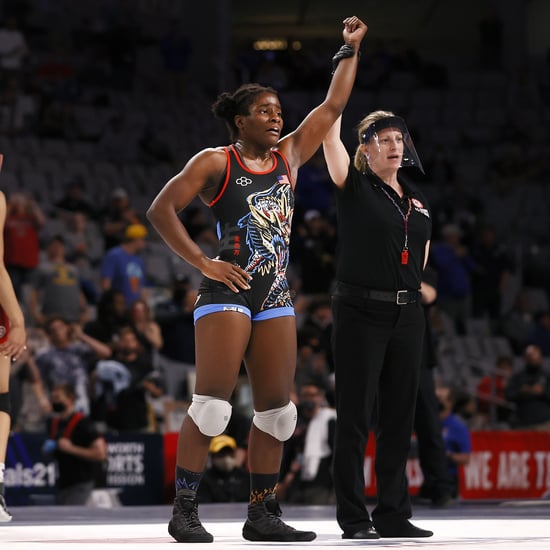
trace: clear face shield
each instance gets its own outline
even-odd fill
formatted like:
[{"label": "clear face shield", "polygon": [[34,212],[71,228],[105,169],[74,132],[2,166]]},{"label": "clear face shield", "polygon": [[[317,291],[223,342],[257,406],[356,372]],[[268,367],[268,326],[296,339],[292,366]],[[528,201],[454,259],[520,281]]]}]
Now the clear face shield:
[{"label": "clear face shield", "polygon": [[416,166],[424,174],[424,170],[405,122],[403,118],[396,116],[391,116],[378,120],[371,124],[361,136],[363,144],[367,144],[372,138],[380,152],[380,148],[378,134],[380,130],[391,128],[397,129],[402,133],[403,141],[403,153],[401,161],[401,167]]}]

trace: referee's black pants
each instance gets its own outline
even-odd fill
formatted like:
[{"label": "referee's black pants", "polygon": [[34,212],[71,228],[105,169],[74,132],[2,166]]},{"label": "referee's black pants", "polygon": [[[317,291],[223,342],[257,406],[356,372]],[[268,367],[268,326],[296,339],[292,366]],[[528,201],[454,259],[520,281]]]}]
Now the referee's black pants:
[{"label": "referee's black pants", "polygon": [[376,447],[375,468],[377,488],[377,504],[372,514],[374,524],[390,526],[412,516],[406,473],[406,467],[412,433],[425,326],[424,314],[420,303],[401,305],[359,297],[338,295],[333,297],[333,346],[335,369],[335,395],[337,418],[333,469],[337,507],[337,520],[344,533],[352,534],[372,525],[365,501],[364,457],[375,399],[377,403]]}]

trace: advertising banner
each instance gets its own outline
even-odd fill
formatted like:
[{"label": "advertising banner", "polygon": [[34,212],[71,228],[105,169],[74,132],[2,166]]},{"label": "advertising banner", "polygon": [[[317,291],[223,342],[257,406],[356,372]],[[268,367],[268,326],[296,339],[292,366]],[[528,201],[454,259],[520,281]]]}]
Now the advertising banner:
[{"label": "advertising banner", "polygon": [[[459,497],[464,500],[497,499],[537,499],[550,497],[550,433],[533,431],[475,431],[471,433],[472,452],[469,464],[460,469]],[[375,439],[372,433],[366,448],[364,467],[365,477],[365,495],[376,496],[376,485],[374,467]],[[423,481],[422,473],[416,451],[416,441],[413,437],[409,459],[407,463],[407,472],[410,495],[416,495]]]},{"label": "advertising banner", "polygon": [[[99,483],[110,489],[118,489],[117,494],[121,504],[146,505],[161,504],[163,500],[164,462],[163,437],[159,434],[129,434],[106,437],[108,448],[108,459],[103,469],[98,464],[98,477]],[[7,452],[5,477],[6,497],[8,505],[18,506],[23,505],[50,504],[54,503],[56,472],[56,464],[55,459],[43,456],[41,448],[46,436],[35,434],[22,434],[16,433],[9,437]]]}]

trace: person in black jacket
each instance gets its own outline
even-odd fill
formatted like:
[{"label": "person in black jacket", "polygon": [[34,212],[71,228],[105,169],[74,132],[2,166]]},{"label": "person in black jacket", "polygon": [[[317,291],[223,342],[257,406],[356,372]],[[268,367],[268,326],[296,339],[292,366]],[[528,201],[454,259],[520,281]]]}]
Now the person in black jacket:
[{"label": "person in black jacket", "polygon": [[225,434],[213,437],[210,443],[209,452],[210,466],[206,469],[197,494],[200,501],[205,503],[220,502],[247,502],[250,488],[249,475],[246,469],[237,464],[237,443],[234,438]]}]

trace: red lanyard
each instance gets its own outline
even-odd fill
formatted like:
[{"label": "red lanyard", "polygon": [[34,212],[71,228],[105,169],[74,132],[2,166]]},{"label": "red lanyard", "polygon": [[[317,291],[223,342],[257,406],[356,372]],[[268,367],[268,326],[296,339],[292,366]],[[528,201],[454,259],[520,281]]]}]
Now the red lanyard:
[{"label": "red lanyard", "polygon": [[403,248],[401,252],[401,264],[404,265],[408,264],[408,222],[412,209],[412,202],[410,198],[411,197],[407,197],[408,205],[408,209],[405,215],[400,207],[389,193],[382,187],[379,187],[390,200],[397,210],[402,218],[404,222],[404,243]]}]

